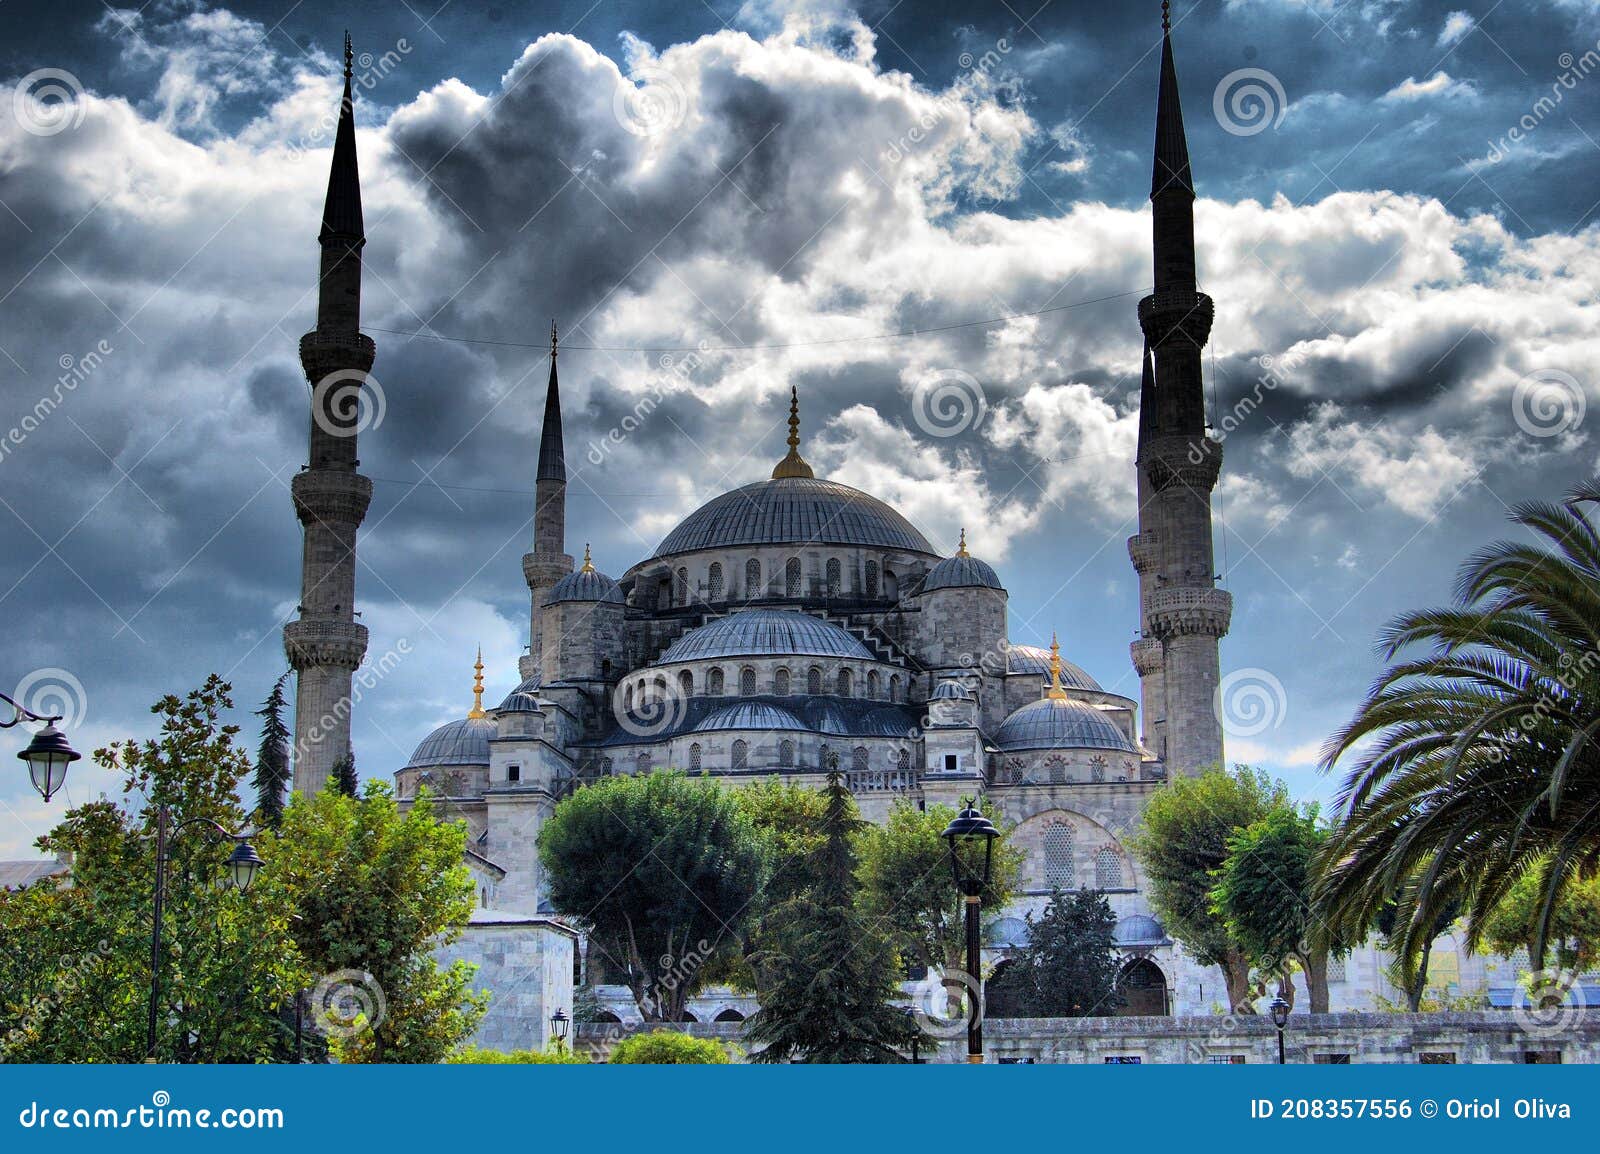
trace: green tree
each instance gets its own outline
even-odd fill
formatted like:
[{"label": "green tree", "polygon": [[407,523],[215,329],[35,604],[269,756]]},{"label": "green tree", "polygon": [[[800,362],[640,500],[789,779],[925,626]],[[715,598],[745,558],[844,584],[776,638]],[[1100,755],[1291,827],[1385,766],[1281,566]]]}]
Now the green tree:
[{"label": "green tree", "polygon": [[905,1012],[889,1004],[898,991],[896,956],[889,940],[858,908],[855,842],[863,825],[838,771],[828,774],[821,843],[812,853],[814,884],[773,911],[758,968],[772,978],[764,987],[761,1007],[746,1023],[746,1037],[765,1047],[751,1056],[757,1062],[877,1063],[902,1061],[899,1049],[909,1044],[915,1030]]},{"label": "green tree", "polygon": [[1403,908],[1391,899],[1380,907],[1371,927],[1382,935],[1385,947],[1396,957],[1390,968],[1390,979],[1406,992],[1406,1008],[1411,1012],[1420,1012],[1424,1007],[1433,942],[1452,927],[1460,916],[1460,908],[1453,902],[1434,911],[1432,925],[1424,935],[1409,930],[1403,935],[1400,931]]},{"label": "green tree", "polygon": [[646,1021],[680,1021],[687,998],[707,981],[711,964],[737,949],[769,870],[766,846],[735,799],[713,782],[670,771],[644,775],[606,777],[563,800],[543,827],[537,843],[555,909],[588,924],[591,948],[598,947],[608,969],[628,985]]},{"label": "green tree", "polygon": [[289,731],[283,719],[286,702],[284,690],[289,673],[284,673],[275,683],[262,708],[255,713],[263,719],[253,782],[257,799],[255,820],[264,826],[275,827],[281,822],[291,775],[289,756]]},{"label": "green tree", "polygon": [[403,813],[385,782],[370,781],[359,801],[329,789],[312,796],[294,795],[276,834],[264,837],[261,851],[272,867],[264,873],[266,890],[281,892],[300,915],[291,932],[313,978],[311,1011],[322,1016],[334,1051],[343,1062],[439,1062],[471,1036],[488,1000],[471,989],[472,966],[459,961],[443,969],[432,952],[458,938],[470,915],[476,890],[464,862],[466,830],[464,823],[439,821],[426,788]]},{"label": "green tree", "polygon": [[618,1043],[611,1051],[609,1062],[613,1064],[728,1064],[730,1060],[727,1048],[712,1039],[699,1039],[683,1033],[659,1029],[648,1033],[636,1034]]},{"label": "green tree", "polygon": [[470,1064],[477,1065],[500,1064],[589,1064],[588,1059],[564,1047],[545,1050],[525,1050],[499,1051],[468,1045],[453,1052],[446,1060],[449,1064]]},{"label": "green tree", "polygon": [[1290,805],[1278,805],[1253,823],[1231,835],[1227,843],[1228,852],[1211,892],[1212,912],[1222,918],[1230,935],[1258,967],[1277,973],[1284,998],[1293,1000],[1289,978],[1296,963],[1305,975],[1311,1013],[1326,1013],[1329,1009],[1327,970],[1332,944],[1311,906],[1315,857],[1327,835],[1314,806],[1302,810]]},{"label": "green tree", "polygon": [[[1555,964],[1562,969],[1583,972],[1593,969],[1600,960],[1600,873],[1574,880],[1565,890],[1550,921],[1547,939],[1555,954]],[[1484,928],[1484,941],[1500,953],[1509,955],[1519,948],[1529,948],[1531,958],[1540,905],[1539,870],[1530,867],[1513,885],[1489,917]]]},{"label": "green tree", "polygon": [[1026,943],[1016,950],[985,988],[986,1013],[993,1017],[1068,1017],[1109,1015],[1124,1002],[1117,992],[1119,965],[1114,953],[1116,918],[1103,892],[1088,890],[1063,891],[1058,888],[1053,892],[1040,916],[1027,915],[1028,934]]},{"label": "green tree", "polygon": [[1170,931],[1202,965],[1218,965],[1224,973],[1231,1008],[1238,1013],[1252,1013],[1251,954],[1230,931],[1226,920],[1214,911],[1211,892],[1228,855],[1228,840],[1272,810],[1289,805],[1287,787],[1243,765],[1229,772],[1217,768],[1194,777],[1179,777],[1153,795],[1144,811],[1142,825],[1129,842],[1149,881],[1151,904]]},{"label": "green tree", "polygon": [[1466,913],[1468,946],[1480,944],[1492,914],[1532,864],[1538,898],[1530,948],[1534,968],[1540,968],[1563,892],[1600,866],[1600,749],[1600,538],[1593,521],[1600,484],[1586,481],[1559,503],[1527,502],[1513,508],[1513,522],[1543,539],[1537,544],[1502,540],[1471,556],[1460,573],[1454,607],[1406,613],[1381,636],[1386,659],[1392,660],[1351,722],[1330,740],[1323,764],[1329,770],[1347,756],[1351,762],[1336,798],[1343,818],[1326,848],[1317,899],[1328,921],[1351,930],[1370,924],[1380,906],[1392,897],[1402,908],[1395,942],[1404,956],[1415,956],[1442,909],[1457,903]]},{"label": "green tree", "polygon": [[350,798],[357,798],[360,794],[360,786],[355,766],[353,754],[348,753],[331,768],[328,789]]},{"label": "green tree", "polygon": [[[956,970],[964,968],[964,904],[951,871],[949,847],[941,835],[957,812],[947,805],[931,805],[924,812],[908,801],[896,801],[883,826],[868,826],[861,834],[861,870],[865,907],[869,914],[892,929],[896,946],[907,957],[935,970]],[[1010,843],[1003,833],[994,843],[991,877],[981,899],[985,910],[1000,910],[1012,899],[1017,886],[1024,854]],[[986,805],[986,815],[995,820],[999,817]]]}]

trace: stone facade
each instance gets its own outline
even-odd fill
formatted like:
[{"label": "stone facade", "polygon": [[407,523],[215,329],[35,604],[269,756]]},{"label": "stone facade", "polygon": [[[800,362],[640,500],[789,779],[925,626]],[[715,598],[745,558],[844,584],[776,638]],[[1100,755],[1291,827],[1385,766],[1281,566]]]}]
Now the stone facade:
[{"label": "stone facade", "polygon": [[490,1005],[471,1042],[486,1048],[504,1051],[527,1049],[542,1050],[550,1045],[550,1017],[559,1009],[570,1016],[572,1009],[574,957],[578,934],[555,920],[488,909],[477,909],[462,937],[435,954],[444,967],[462,959],[476,967],[474,987],[491,993]]}]

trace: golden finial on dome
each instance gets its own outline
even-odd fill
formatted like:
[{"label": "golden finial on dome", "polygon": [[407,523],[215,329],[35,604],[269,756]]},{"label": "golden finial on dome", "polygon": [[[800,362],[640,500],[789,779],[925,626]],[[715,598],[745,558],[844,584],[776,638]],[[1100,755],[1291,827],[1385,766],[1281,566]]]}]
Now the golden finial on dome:
[{"label": "golden finial on dome", "polygon": [[797,389],[792,385],[789,423],[788,453],[775,467],[772,473],[772,479],[791,478],[814,478],[814,472],[799,454],[799,423]]},{"label": "golden finial on dome", "polygon": [[590,545],[586,542],[583,563],[580,572],[586,573],[595,571],[591,560]]},{"label": "golden finial on dome", "polygon": [[474,700],[474,705],[467,715],[469,719],[485,719],[487,715],[482,706],[482,696],[484,691],[483,680],[484,665],[481,659],[481,646],[479,646],[474,667],[475,675],[473,688]]},{"label": "golden finial on dome", "polygon": [[1059,645],[1056,634],[1052,633],[1050,671],[1051,677],[1050,686],[1046,694],[1047,698],[1053,700],[1066,699],[1067,695],[1061,684],[1061,672],[1062,666]]},{"label": "golden finial on dome", "polygon": [[964,526],[960,532],[960,540],[956,556],[965,558],[970,556],[967,546]]}]

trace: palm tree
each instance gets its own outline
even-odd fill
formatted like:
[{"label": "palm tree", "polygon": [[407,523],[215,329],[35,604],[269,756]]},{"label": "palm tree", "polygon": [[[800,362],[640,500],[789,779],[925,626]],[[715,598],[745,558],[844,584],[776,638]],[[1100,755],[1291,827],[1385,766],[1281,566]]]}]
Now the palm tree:
[{"label": "palm tree", "polygon": [[1501,540],[1471,557],[1461,569],[1454,607],[1407,613],[1388,626],[1379,643],[1387,661],[1423,645],[1427,651],[1397,662],[1379,677],[1353,720],[1324,748],[1324,771],[1347,755],[1354,759],[1336,799],[1343,820],[1324,850],[1317,899],[1323,917],[1339,930],[1359,938],[1389,899],[1399,906],[1391,941],[1405,965],[1420,956],[1441,915],[1453,906],[1466,913],[1469,946],[1477,947],[1491,912],[1521,875],[1535,870],[1541,899],[1532,951],[1533,968],[1541,969],[1551,915],[1566,885],[1600,867],[1600,537],[1594,522],[1600,485],[1586,482],[1561,501],[1518,504],[1510,519],[1543,539],[1536,544]]}]

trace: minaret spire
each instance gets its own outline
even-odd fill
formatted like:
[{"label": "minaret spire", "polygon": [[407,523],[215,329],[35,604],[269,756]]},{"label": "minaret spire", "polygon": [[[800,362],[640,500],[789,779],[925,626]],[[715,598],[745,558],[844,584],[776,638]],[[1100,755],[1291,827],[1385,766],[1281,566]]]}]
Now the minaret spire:
[{"label": "minaret spire", "polygon": [[813,478],[815,473],[799,454],[800,439],[799,432],[800,425],[797,389],[791,385],[791,402],[789,419],[788,453],[774,468],[771,478]]},{"label": "minaret spire", "polygon": [[293,788],[307,794],[324,787],[334,765],[350,753],[351,678],[367,651],[367,629],[354,618],[356,534],[371,501],[371,481],[357,472],[357,437],[367,405],[364,389],[376,353],[373,340],[360,332],[361,251],[365,243],[353,112],[352,45],[345,34],[345,81],[318,241],[321,249],[316,327],[300,339],[300,359],[311,390],[309,461],[291,482],[291,493],[304,536],[299,616],[283,630],[286,655],[297,676]]},{"label": "minaret spire", "polygon": [[478,648],[474,668],[475,672],[473,690],[474,703],[467,716],[471,719],[477,720],[486,718],[487,714],[483,708],[482,699],[484,690],[483,679],[484,665],[482,661],[481,644]]},{"label": "minaret spire", "polygon": [[564,455],[563,426],[557,368],[559,348],[556,322],[552,318],[550,333],[550,366],[536,472],[536,500],[533,547],[522,559],[523,572],[531,594],[529,654],[518,663],[524,681],[540,674],[542,651],[542,608],[545,595],[563,577],[573,571],[573,558],[564,553],[566,470]]},{"label": "minaret spire", "polygon": [[1051,647],[1050,673],[1051,677],[1050,685],[1046,693],[1046,698],[1052,700],[1059,700],[1066,699],[1067,695],[1061,684],[1061,675],[1062,665],[1058,640],[1056,635],[1053,631]]}]

